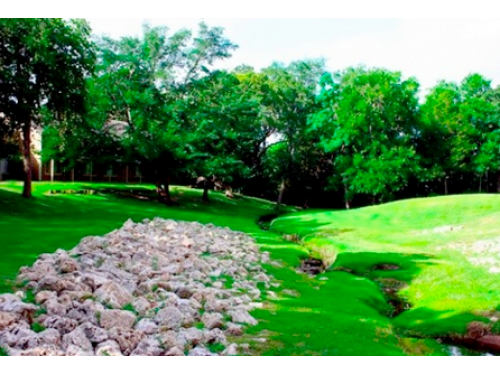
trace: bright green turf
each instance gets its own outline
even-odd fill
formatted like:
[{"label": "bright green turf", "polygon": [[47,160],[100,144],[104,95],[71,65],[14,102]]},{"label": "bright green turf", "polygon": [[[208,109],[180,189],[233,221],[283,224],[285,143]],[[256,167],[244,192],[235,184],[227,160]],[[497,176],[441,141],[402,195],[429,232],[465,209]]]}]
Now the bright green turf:
[{"label": "bright green turf", "polygon": [[[252,313],[262,321],[259,325],[249,329],[249,335],[268,338],[265,343],[255,342],[251,347],[254,354],[390,355],[417,354],[445,354],[445,348],[436,344],[435,340],[407,338],[403,336],[404,331],[388,317],[391,310],[367,266],[378,263],[371,253],[360,258],[339,256],[337,260],[352,268],[358,267],[358,275],[341,272],[328,272],[325,277],[309,277],[294,270],[309,252],[304,246],[285,241],[280,234],[260,230],[256,223],[259,217],[273,212],[274,204],[262,200],[247,198],[229,199],[220,194],[213,193],[209,204],[201,203],[201,191],[177,187],[173,189],[173,194],[178,200],[179,206],[166,207],[156,202],[141,201],[129,198],[117,198],[112,195],[45,195],[48,190],[58,190],[111,187],[124,190],[137,189],[138,185],[34,183],[34,199],[28,201],[20,197],[21,184],[12,182],[2,182],[0,186],[0,289],[8,290],[20,266],[32,264],[39,254],[54,251],[59,248],[70,249],[84,236],[104,234],[120,226],[129,218],[137,221],[144,218],[161,217],[215,224],[246,232],[255,238],[263,250],[270,252],[272,259],[280,261],[283,266],[266,266],[268,270],[281,284],[275,290],[279,299],[269,298],[263,308]],[[399,271],[375,271],[402,274],[402,278],[418,280],[415,275],[421,275],[421,265],[436,262],[432,257],[412,254],[411,245],[400,252],[411,254],[405,258],[397,254],[398,248],[389,243],[385,246],[370,243],[367,231],[377,232],[373,224],[365,223],[360,218],[377,214],[376,209],[367,209],[366,214],[360,210],[344,213],[327,213],[315,215],[297,215],[276,221],[274,228],[287,233],[315,233],[322,224],[341,219],[343,228],[354,229],[360,223],[358,236],[350,237],[360,240],[358,249],[356,242],[342,241],[336,237],[328,236],[321,240],[358,251],[377,251],[383,257],[395,255],[394,263],[402,263],[406,269]],[[348,231],[337,236],[351,236]],[[389,213],[383,222],[392,220]],[[324,245],[315,236],[316,244]],[[152,190],[151,186],[144,185],[142,188]],[[314,241],[308,241],[308,247],[312,247]],[[305,218],[312,220],[306,226]],[[348,215],[361,215],[358,219]],[[429,220],[433,218],[430,208]],[[409,323],[402,328],[411,328]],[[391,239],[389,232],[387,242]]]},{"label": "bright green turf", "polygon": [[[500,195],[464,195],[422,199],[415,199],[348,211],[322,211],[298,213],[279,218],[273,222],[272,228],[283,233],[297,233],[303,238],[305,246],[320,254],[330,254],[330,258],[335,259],[332,269],[347,269],[374,280],[387,277],[406,281],[409,285],[399,293],[411,303],[412,310],[405,312],[392,321],[396,326],[407,333],[418,336],[446,336],[454,332],[463,333],[471,320],[482,320],[477,316],[491,316],[500,305],[500,273],[492,273],[489,269],[495,265],[500,266]],[[498,245],[488,253],[477,253],[473,245],[479,241],[499,239]],[[373,267],[378,264],[392,264],[400,266],[400,270],[384,271],[374,271]],[[472,257],[480,260],[490,259],[491,265],[477,265],[468,261]],[[453,230],[441,230],[446,226],[453,226]]]}]

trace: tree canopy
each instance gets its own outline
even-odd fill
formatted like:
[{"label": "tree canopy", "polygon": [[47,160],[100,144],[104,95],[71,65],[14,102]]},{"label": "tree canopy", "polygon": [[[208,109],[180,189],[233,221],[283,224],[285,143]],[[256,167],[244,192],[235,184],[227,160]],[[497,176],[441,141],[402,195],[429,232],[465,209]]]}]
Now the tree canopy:
[{"label": "tree canopy", "polygon": [[460,82],[438,82],[425,97],[420,96],[418,80],[403,77],[401,72],[380,68],[351,67],[339,72],[328,72],[323,59],[307,59],[284,64],[277,62],[259,70],[245,64],[231,69],[218,69],[218,62],[229,59],[238,46],[225,36],[223,29],[201,23],[195,32],[184,29],[172,32],[166,27],[145,26],[141,36],[114,38],[95,36],[91,39],[89,26],[83,20],[37,19],[2,19],[0,25],[0,157],[15,154],[16,144],[13,139],[20,139],[26,177],[25,197],[30,195],[30,130],[34,125],[44,126],[43,160],[58,159],[70,167],[84,161],[133,163],[149,171],[148,180],[156,183],[160,201],[170,204],[169,185],[173,183],[193,184],[198,177],[204,176],[204,200],[208,200],[208,191],[216,179],[243,193],[303,206],[350,207],[416,196],[481,191],[500,191],[500,89],[480,74],[470,74]]}]

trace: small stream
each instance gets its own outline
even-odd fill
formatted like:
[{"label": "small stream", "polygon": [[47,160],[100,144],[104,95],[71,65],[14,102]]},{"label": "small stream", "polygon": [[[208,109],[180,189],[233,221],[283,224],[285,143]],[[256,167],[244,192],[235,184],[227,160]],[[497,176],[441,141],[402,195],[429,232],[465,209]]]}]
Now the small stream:
[{"label": "small stream", "polygon": [[[380,291],[385,297],[388,303],[393,309],[388,313],[388,317],[392,319],[404,312],[411,309],[409,302],[399,296],[398,291],[405,286],[405,283],[394,279],[380,279]],[[454,342],[441,342],[442,339],[438,339],[445,352],[452,356],[496,356],[487,350],[479,349],[475,343],[470,343],[469,340],[464,340],[467,346],[461,345]],[[331,272],[345,272],[352,273],[352,270],[327,270],[321,259],[311,258],[302,259],[299,270],[315,276],[326,271]],[[270,229],[271,222],[281,215],[278,213],[273,213],[260,217],[257,223],[261,229],[266,231]],[[382,264],[375,267],[375,269],[382,270],[397,270],[398,266],[387,264]],[[367,277],[363,275],[356,275],[362,277]]]},{"label": "small stream", "polygon": [[448,349],[448,353],[452,356],[493,356],[495,355],[488,352],[485,352],[477,351],[454,345],[450,345],[442,344]]}]

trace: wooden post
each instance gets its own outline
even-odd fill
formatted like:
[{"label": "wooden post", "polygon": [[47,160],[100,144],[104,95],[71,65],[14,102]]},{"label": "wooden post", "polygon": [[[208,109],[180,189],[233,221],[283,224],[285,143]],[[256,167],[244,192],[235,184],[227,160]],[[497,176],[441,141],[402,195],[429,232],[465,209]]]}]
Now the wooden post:
[{"label": "wooden post", "polygon": [[52,158],[50,161],[50,181],[53,182],[54,180],[54,161]]}]

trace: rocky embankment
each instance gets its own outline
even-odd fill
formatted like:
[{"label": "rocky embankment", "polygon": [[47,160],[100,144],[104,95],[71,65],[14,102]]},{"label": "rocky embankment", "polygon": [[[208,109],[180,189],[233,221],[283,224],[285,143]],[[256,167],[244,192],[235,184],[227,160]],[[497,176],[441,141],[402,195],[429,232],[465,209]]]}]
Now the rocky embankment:
[{"label": "rocky embankment", "polygon": [[42,254],[31,267],[22,267],[17,278],[24,287],[15,294],[0,294],[0,346],[10,355],[192,355],[237,354],[247,345],[230,343],[234,337],[242,335],[246,326],[258,324],[248,311],[260,306],[261,290],[269,288],[270,281],[260,264],[269,261],[268,254],[259,251],[252,239],[245,234],[213,226],[159,219],[134,223],[129,220],[121,228],[101,237],[86,237],[70,252],[59,250],[52,254]]}]

